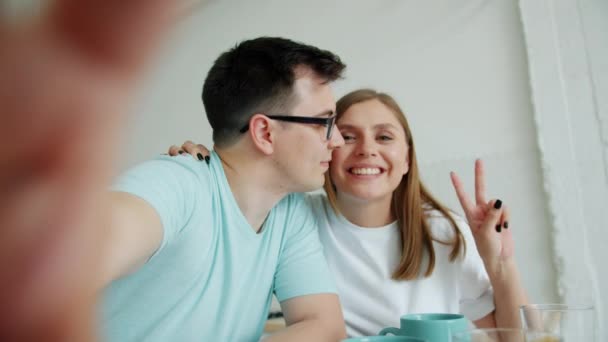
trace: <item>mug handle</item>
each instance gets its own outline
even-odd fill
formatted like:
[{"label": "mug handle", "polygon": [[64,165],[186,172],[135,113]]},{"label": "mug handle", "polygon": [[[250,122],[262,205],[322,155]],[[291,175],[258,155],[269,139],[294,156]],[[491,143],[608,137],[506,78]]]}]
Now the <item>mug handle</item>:
[{"label": "mug handle", "polygon": [[378,334],[379,335],[384,335],[391,334],[396,335],[398,336],[400,332],[400,329],[393,327],[389,327],[381,330]]}]

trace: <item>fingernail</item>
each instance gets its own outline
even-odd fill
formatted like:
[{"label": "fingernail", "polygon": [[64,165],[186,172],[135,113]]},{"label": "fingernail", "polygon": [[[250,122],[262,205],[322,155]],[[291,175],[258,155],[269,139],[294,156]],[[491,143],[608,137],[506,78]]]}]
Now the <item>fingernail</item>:
[{"label": "fingernail", "polygon": [[505,229],[508,229],[508,223],[506,220],[503,225]]},{"label": "fingernail", "polygon": [[202,161],[204,158],[201,153],[197,153],[197,157],[199,161]]},{"label": "fingernail", "polygon": [[502,229],[501,225],[499,224],[498,226],[497,224],[495,228],[498,233],[500,233]]},{"label": "fingernail", "polygon": [[183,154],[185,152],[183,150],[179,150],[178,152],[179,154]]},{"label": "fingernail", "polygon": [[494,205],[495,210],[496,209],[500,209],[502,205],[502,201],[499,199],[497,199]]},{"label": "fingernail", "polygon": [[209,156],[205,156],[204,158],[207,164],[209,165],[210,161],[210,157]]}]

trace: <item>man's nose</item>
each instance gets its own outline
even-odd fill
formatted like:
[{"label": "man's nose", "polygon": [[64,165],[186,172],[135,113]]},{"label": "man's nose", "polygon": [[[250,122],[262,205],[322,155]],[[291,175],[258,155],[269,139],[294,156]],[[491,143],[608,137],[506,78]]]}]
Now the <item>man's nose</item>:
[{"label": "man's nose", "polygon": [[329,141],[329,145],[330,149],[333,149],[341,147],[345,142],[339,129],[336,125],[333,129],[333,131]]}]

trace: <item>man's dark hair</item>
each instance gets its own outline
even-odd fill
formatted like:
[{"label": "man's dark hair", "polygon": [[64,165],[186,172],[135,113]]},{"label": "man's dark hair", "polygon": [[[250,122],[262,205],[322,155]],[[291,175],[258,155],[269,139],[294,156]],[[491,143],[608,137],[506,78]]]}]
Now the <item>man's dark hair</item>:
[{"label": "man's dark hair", "polygon": [[239,130],[246,125],[251,116],[256,113],[287,112],[293,104],[293,86],[295,79],[295,69],[300,66],[308,67],[321,77],[330,82],[340,78],[345,66],[338,56],[328,51],[282,38],[270,37],[263,37],[241,42],[233,48],[219,56],[208,73],[203,88],[202,97],[208,120],[213,130],[213,141],[219,147],[231,145],[240,135]]}]

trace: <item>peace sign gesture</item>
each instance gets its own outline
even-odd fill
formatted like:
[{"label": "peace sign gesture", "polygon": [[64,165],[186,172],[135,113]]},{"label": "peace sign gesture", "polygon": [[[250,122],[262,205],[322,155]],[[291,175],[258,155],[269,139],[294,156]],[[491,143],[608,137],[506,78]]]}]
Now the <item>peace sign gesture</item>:
[{"label": "peace sign gesture", "polygon": [[489,273],[496,269],[501,262],[512,257],[514,248],[512,236],[508,223],[509,215],[509,209],[498,199],[486,200],[486,193],[484,168],[482,161],[478,159],[475,163],[475,199],[474,203],[464,189],[463,183],[457,175],[453,172],[449,173],[458,198],[472,231],[478,251],[484,262]]}]

